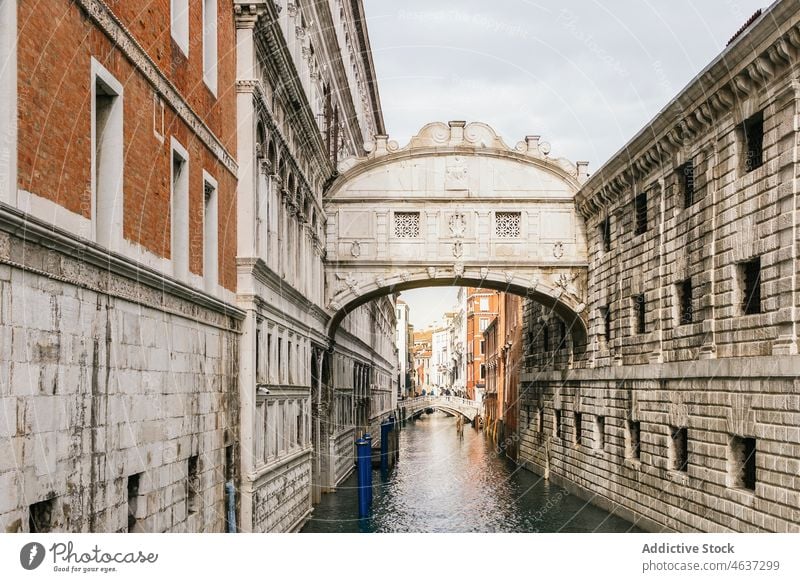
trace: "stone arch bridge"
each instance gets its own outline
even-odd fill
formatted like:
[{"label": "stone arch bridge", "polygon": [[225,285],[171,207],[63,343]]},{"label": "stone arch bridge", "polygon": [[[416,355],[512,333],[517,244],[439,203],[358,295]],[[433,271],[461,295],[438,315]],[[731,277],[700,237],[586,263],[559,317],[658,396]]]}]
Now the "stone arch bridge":
[{"label": "stone arch bridge", "polygon": [[489,288],[531,297],[562,318],[570,329],[574,347],[585,346],[587,333],[586,302],[587,243],[584,225],[575,208],[574,197],[586,175],[586,165],[549,157],[549,145],[530,135],[511,149],[487,124],[453,121],[426,125],[403,149],[385,136],[377,136],[364,157],[344,159],[339,167],[340,175],[330,186],[326,195],[326,301],[331,316],[328,335],[332,341],[342,319],[357,306],[383,295],[420,287],[456,285]]},{"label": "stone arch bridge", "polygon": [[460,415],[470,422],[474,421],[475,417],[480,413],[480,407],[478,402],[473,400],[452,396],[420,396],[415,398],[400,401],[398,405],[401,420],[406,420],[411,418],[428,408],[431,408],[443,411],[454,416]]}]

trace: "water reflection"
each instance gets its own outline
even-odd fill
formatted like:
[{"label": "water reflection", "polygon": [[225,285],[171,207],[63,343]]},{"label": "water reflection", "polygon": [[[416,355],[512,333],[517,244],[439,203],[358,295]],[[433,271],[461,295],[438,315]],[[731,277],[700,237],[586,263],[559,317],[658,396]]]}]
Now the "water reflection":
[{"label": "water reflection", "polygon": [[304,532],[614,532],[640,531],[630,523],[590,504],[551,484],[532,472],[517,467],[495,451],[481,433],[465,426],[463,439],[457,438],[454,419],[439,412],[408,423],[400,435],[400,463],[383,481],[379,471],[373,471],[374,495],[371,517],[358,519],[356,479],[354,474],[333,494],[323,496]]}]

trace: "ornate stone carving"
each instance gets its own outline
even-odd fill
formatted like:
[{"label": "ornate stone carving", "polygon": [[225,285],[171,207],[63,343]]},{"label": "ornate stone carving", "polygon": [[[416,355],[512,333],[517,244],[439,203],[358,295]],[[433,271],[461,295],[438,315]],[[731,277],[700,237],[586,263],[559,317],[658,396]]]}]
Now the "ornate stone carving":
[{"label": "ornate stone carving", "polygon": [[487,275],[488,277],[489,270],[487,267],[483,267],[480,269],[480,273],[481,279],[486,279]]},{"label": "ornate stone carving", "polygon": [[449,221],[449,226],[451,234],[454,238],[461,238],[464,236],[466,229],[466,221],[464,215],[460,213],[457,213],[452,215]]},{"label": "ornate stone carving", "polygon": [[427,269],[428,276],[432,279],[435,278],[437,271],[436,267],[430,266]]},{"label": "ornate stone carving", "polygon": [[467,167],[460,158],[455,158],[453,163],[446,168],[445,185],[445,190],[464,190],[468,188],[468,169]]},{"label": "ornate stone carving", "polygon": [[460,241],[456,241],[453,245],[453,256],[456,258],[461,258],[463,255],[463,243]]},{"label": "ornate stone carving", "polygon": [[360,244],[358,241],[354,241],[351,246],[350,252],[351,254],[354,258],[358,258],[361,254],[361,249]]},{"label": "ornate stone carving", "polygon": [[464,272],[464,264],[460,262],[456,262],[458,263],[455,263],[453,268],[456,278],[459,278],[463,276]]},{"label": "ornate stone carving", "polygon": [[521,212],[495,212],[495,235],[499,238],[518,238],[521,233]]},{"label": "ornate stone carving", "polygon": [[343,285],[340,285],[340,292],[348,289],[352,294],[357,295],[359,288],[359,284],[356,278],[352,274],[342,275],[336,272],[336,279],[343,283]]},{"label": "ornate stone carving", "polygon": [[506,282],[510,284],[514,277],[514,276],[513,272],[509,271],[506,271],[504,275]]},{"label": "ornate stone carving", "polygon": [[559,241],[554,244],[553,249],[553,254],[556,259],[559,259],[563,257],[564,253],[564,246],[563,242]]}]

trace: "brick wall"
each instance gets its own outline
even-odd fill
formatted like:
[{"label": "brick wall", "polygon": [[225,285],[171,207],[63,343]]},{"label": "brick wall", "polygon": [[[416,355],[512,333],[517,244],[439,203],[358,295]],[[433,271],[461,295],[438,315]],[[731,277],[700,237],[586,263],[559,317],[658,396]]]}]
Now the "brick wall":
[{"label": "brick wall", "polygon": [[[165,104],[163,139],[157,138],[154,128],[161,132],[160,117],[154,118],[154,87],[74,0],[39,2],[24,0],[18,5],[19,187],[55,203],[86,218],[91,218],[91,56],[98,60],[124,87],[124,237],[160,257],[170,258],[170,136],[174,136],[190,153],[190,271],[202,274],[202,237],[197,227],[202,223],[203,204],[202,169],[206,169],[218,182],[219,252],[220,284],[233,291],[235,283],[236,226],[235,221],[235,177],[169,104]],[[233,90],[235,70],[234,31],[230,1],[221,2],[218,11],[219,98],[215,98],[202,80],[201,2],[191,2],[190,34],[192,40],[187,61],[173,45],[169,25],[169,0],[149,3],[143,11],[137,3],[117,2],[109,4],[121,22],[158,65],[163,75],[174,84],[188,105],[231,154],[235,154],[235,103]]]}]

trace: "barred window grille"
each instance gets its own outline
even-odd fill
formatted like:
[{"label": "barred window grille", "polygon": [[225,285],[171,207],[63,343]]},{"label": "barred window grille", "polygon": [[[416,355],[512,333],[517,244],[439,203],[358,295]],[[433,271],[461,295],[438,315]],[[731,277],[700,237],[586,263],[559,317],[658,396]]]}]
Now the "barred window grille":
[{"label": "barred window grille", "polygon": [[496,236],[500,238],[518,238],[521,233],[521,212],[496,212],[495,229]]},{"label": "barred window grille", "polygon": [[394,235],[398,238],[418,238],[420,235],[420,212],[396,212],[394,215]]}]

